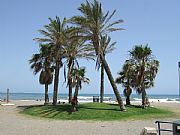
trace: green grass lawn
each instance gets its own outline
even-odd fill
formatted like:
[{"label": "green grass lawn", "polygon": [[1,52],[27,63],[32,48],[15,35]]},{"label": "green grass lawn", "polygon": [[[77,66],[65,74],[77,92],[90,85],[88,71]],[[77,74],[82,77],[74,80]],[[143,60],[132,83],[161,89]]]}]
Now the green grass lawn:
[{"label": "green grass lawn", "polygon": [[147,119],[156,118],[169,117],[173,115],[173,113],[169,111],[152,107],[145,109],[140,108],[140,106],[126,106],[127,111],[123,112],[119,111],[119,109],[118,105],[112,104],[108,104],[102,103],[104,104],[96,103],[87,103],[85,104],[80,104],[78,107],[78,111],[72,113],[70,112],[71,108],[71,105],[67,105],[67,104],[55,106],[50,105],[46,106],[31,106],[24,108],[21,112],[21,113],[33,116],[44,118],[58,119],[67,120],[100,120],[104,121],[113,120],[119,120],[138,119]]}]

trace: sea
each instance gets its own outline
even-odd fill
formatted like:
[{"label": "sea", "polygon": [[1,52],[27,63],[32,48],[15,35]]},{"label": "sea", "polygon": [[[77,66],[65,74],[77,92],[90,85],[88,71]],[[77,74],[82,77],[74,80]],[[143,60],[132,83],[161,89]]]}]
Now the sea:
[{"label": "sea", "polygon": [[[38,101],[40,100],[44,100],[44,94],[42,93],[10,93],[9,96],[9,100],[34,100]],[[176,95],[148,95],[149,101],[152,102],[179,102],[180,104],[180,96]],[[99,98],[99,94],[79,94],[78,99],[79,102],[92,102],[93,100],[93,98]],[[104,101],[111,102],[116,101],[115,95],[113,94],[105,94],[104,97]],[[60,101],[67,102],[68,100],[68,94],[58,94],[58,100]],[[141,96],[139,95],[132,94],[131,97],[131,101],[141,101]],[[0,93],[0,100],[6,100],[7,96],[7,94],[5,93]],[[53,96],[52,92],[51,94],[50,92],[49,95],[50,100],[52,100]],[[122,97],[123,101],[125,101],[125,97],[123,95]]]}]

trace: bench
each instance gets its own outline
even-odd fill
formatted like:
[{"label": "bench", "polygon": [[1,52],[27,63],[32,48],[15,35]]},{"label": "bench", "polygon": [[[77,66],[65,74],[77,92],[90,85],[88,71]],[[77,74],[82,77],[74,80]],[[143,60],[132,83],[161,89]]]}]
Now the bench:
[{"label": "bench", "polygon": [[[174,135],[180,135],[180,120],[171,122],[163,121],[156,121],[155,123],[159,124],[158,125],[158,134],[161,135],[161,131],[163,131],[172,132],[173,134]],[[161,125],[160,127],[161,122],[163,124],[172,124],[172,129],[161,129]]]}]

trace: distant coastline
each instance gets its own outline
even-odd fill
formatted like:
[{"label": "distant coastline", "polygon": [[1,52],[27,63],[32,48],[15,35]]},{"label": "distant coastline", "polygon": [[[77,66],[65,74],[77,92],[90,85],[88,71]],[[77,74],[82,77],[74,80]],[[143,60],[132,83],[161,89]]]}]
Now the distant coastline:
[{"label": "distant coastline", "polygon": [[[45,94],[42,92],[43,93],[37,92],[10,92],[10,94]],[[179,96],[180,97],[178,94],[148,94],[148,96]],[[100,93],[80,93],[80,95],[97,95]],[[60,93],[57,95],[68,95],[68,93]],[[106,93],[108,94],[104,94],[107,95],[115,95],[112,93]],[[0,92],[0,94],[6,94],[6,92],[2,91],[4,92]],[[138,97],[138,94],[131,94],[132,96],[137,95]],[[52,94],[54,93],[50,93],[48,94]]]},{"label": "distant coastline", "polygon": [[[10,93],[10,100],[44,100],[44,93]],[[148,95],[150,102],[179,102],[180,104],[180,99],[179,95],[159,95],[151,94],[153,95]],[[93,100],[93,96],[99,97],[99,94],[79,94],[78,99],[81,102],[92,102]],[[105,94],[104,99],[105,102],[115,102],[116,100],[115,95],[113,94]],[[61,94],[58,94],[58,99],[64,102],[67,102],[68,98],[68,94],[63,93],[59,93]],[[132,94],[131,97],[131,101],[136,102],[137,100],[137,102],[141,101],[141,97],[140,95]],[[6,99],[6,93],[4,93],[0,92],[0,99],[2,100]],[[49,93],[50,100],[52,100],[53,94],[51,93]],[[122,98],[124,102],[125,100],[125,98],[122,94]]]}]

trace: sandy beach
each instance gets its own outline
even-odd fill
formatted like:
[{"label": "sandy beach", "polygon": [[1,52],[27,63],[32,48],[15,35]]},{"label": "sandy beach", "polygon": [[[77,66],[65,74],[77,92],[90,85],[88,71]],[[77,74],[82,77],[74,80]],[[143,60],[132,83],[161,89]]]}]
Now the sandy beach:
[{"label": "sandy beach", "polygon": [[[43,101],[12,101],[10,102],[16,105],[12,106],[0,106],[0,134],[5,135],[60,135],[58,134],[65,135],[104,135],[139,135],[143,127],[153,127],[157,129],[157,124],[156,126],[155,121],[158,119],[142,120],[138,120],[116,121],[105,122],[99,121],[77,121],[51,120],[47,119],[35,118],[30,116],[26,116],[22,114],[19,114],[20,108],[19,106],[44,104],[43,103]],[[171,103],[152,103],[151,105],[153,106],[165,108],[169,107],[169,109],[173,111],[177,114],[179,113],[179,115],[177,115],[172,118],[167,118],[159,119],[157,120],[172,121],[179,119],[180,119],[180,103],[175,103],[169,102]],[[171,125],[163,125],[164,128],[170,128],[171,130]],[[161,135],[171,135],[172,133],[165,132]]]}]

